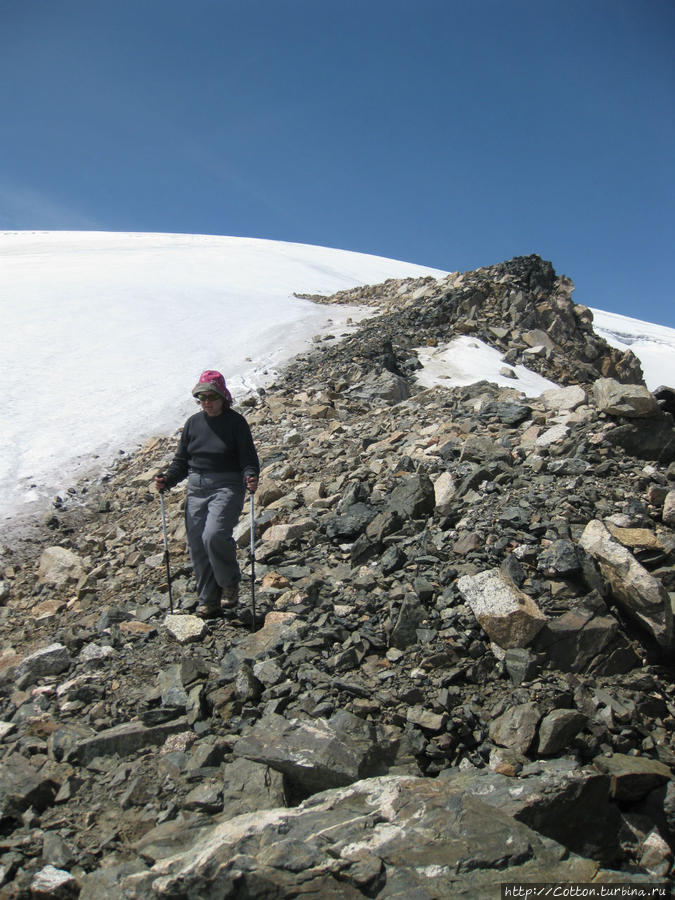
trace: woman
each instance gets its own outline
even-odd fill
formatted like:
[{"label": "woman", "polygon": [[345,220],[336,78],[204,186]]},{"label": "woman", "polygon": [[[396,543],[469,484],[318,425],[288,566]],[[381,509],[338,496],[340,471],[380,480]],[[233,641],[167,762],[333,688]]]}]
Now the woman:
[{"label": "woman", "polygon": [[222,606],[236,607],[241,576],[236,557],[236,546],[232,534],[242,511],[246,488],[254,494],[258,486],[259,462],[249,427],[244,417],[231,409],[232,398],[221,373],[207,369],[191,391],[203,409],[189,418],[184,426],[177,451],[166,473],[159,473],[155,478],[156,489],[163,492],[188,477],[185,514],[188,546],[197,584],[199,604],[195,613],[204,618],[222,615]]}]

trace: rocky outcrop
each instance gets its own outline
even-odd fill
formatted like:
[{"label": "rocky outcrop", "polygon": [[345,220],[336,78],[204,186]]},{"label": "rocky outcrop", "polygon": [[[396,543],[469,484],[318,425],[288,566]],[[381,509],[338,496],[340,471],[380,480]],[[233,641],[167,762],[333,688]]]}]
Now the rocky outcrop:
[{"label": "rocky outcrop", "polygon": [[[544,781],[546,791],[537,802],[511,798],[507,776],[482,777],[481,773],[463,772],[436,779],[391,776],[352,783],[349,787],[317,794],[297,807],[244,815],[214,824],[208,832],[193,828],[180,852],[160,858],[150,869],[126,874],[129,864],[87,877],[81,898],[125,896],[210,896],[215,889],[222,896],[296,896],[309,892],[327,898],[383,897],[388,898],[474,896],[499,897],[497,878],[518,881],[591,881],[614,875],[577,853],[561,853],[558,840],[542,836],[549,831],[566,838],[575,830],[554,813],[563,794],[573,792],[575,812],[599,826],[594,835],[593,854],[603,856],[602,844],[612,845],[611,827],[618,828],[618,816],[609,803],[608,776],[597,774],[583,784],[556,772],[530,776],[540,790]],[[111,875],[121,880],[113,885]]]},{"label": "rocky outcrop", "polygon": [[402,363],[396,352],[402,331],[419,339],[412,346],[438,346],[459,333],[473,335],[502,351],[508,366],[521,363],[560,384],[589,384],[601,377],[636,384],[643,382],[640,363],[631,351],[622,352],[612,348],[592,331],[592,310],[572,302],[573,282],[565,276],[557,276],[551,263],[533,255],[469,272],[453,273],[438,281],[430,277],[406,281],[390,280],[381,285],[342,291],[329,298],[318,295],[297,295],[321,302],[371,305],[388,311],[378,322],[380,338],[370,351],[384,369],[400,374],[405,374],[407,360]]},{"label": "rocky outcrop", "polygon": [[[534,256],[441,281],[391,282],[336,297],[379,307],[374,317],[341,341],[325,337],[244,407],[264,463],[256,505],[256,628],[253,623],[247,561],[248,509],[236,533],[245,569],[240,608],[225,620],[206,623],[192,615],[196,605],[185,541],[180,488],[165,496],[174,610],[170,609],[158,501],[149,483],[175,447],[175,438],[156,438],[97,481],[76,485],[30,542],[4,548],[0,576],[0,888],[6,896],[136,897],[408,897],[499,896],[499,882],[665,883],[672,874],[675,822],[672,606],[675,590],[674,463],[667,461],[674,431],[670,412],[620,381],[638,370],[592,335],[589,312],[571,303],[571,284]],[[468,387],[421,389],[415,379],[416,348],[461,331],[481,336],[566,386],[535,399],[482,382]],[[652,449],[625,450],[616,433],[654,433]]]}]

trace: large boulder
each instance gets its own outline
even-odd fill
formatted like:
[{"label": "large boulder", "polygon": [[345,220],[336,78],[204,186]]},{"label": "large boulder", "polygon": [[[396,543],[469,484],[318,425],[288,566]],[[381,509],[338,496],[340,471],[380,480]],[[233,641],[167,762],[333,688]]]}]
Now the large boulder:
[{"label": "large boulder", "polygon": [[597,406],[600,411],[612,416],[632,418],[648,418],[660,414],[660,408],[655,398],[644,385],[628,384],[622,384],[611,378],[601,378],[593,383],[593,395]]},{"label": "large boulder", "polygon": [[522,754],[527,753],[535,738],[541,717],[541,712],[534,703],[529,702],[511,707],[491,722],[489,732],[493,741],[499,745]]},{"label": "large boulder", "polygon": [[82,559],[73,551],[60,546],[53,546],[45,549],[41,555],[39,564],[38,577],[41,583],[56,586],[62,586],[69,583],[76,583],[85,574]]},{"label": "large boulder", "polygon": [[572,609],[549,621],[532,642],[532,650],[541,652],[551,667],[566,672],[583,672],[598,675],[612,675],[626,673],[640,664],[640,660],[601,597],[596,592],[592,592]]},{"label": "large boulder", "polygon": [[665,524],[675,529],[675,490],[670,490],[667,494],[664,503],[662,516],[664,524]]},{"label": "large boulder", "polygon": [[434,481],[434,487],[436,510],[442,515],[448,515],[452,510],[454,506],[454,500],[457,489],[457,485],[456,480],[452,473],[445,471]]},{"label": "large boulder", "polygon": [[13,753],[0,761],[0,821],[19,819],[22,812],[30,808],[41,812],[52,804],[56,791],[56,783],[43,775],[26,759],[17,753]]},{"label": "large boulder", "polygon": [[587,719],[582,713],[572,709],[554,709],[539,723],[537,754],[541,756],[554,756],[565,750],[570,742],[587,724]]},{"label": "large boulder", "polygon": [[310,721],[291,719],[272,713],[260,720],[248,733],[235,743],[233,750],[235,755],[266,765],[284,774],[300,793],[308,794],[324,788],[347,785],[365,776],[386,772],[396,754],[400,735],[398,730],[376,727],[346,712],[340,712],[329,720],[317,718]]},{"label": "large boulder", "polygon": [[580,541],[581,546],[596,562],[617,604],[626,615],[640,623],[665,650],[671,648],[673,641],[673,613],[670,599],[662,583],[648,572],[628,549],[617,541],[601,521],[593,519],[585,528]]},{"label": "large boulder", "polygon": [[131,721],[104,730],[78,741],[68,754],[68,761],[85,765],[97,756],[129,756],[141,750],[163,744],[167,737],[173,734],[185,731],[189,724],[184,717],[169,722],[148,727],[137,721]]},{"label": "large boulder", "polygon": [[555,410],[559,412],[569,412],[586,403],[587,398],[585,389],[579,385],[573,385],[565,388],[548,390],[543,393],[540,398],[547,409]]},{"label": "large boulder", "polygon": [[669,413],[648,419],[648,428],[642,422],[621,424],[606,433],[606,439],[609,444],[619,447],[631,456],[648,461],[656,461],[664,465],[668,465],[675,460],[675,429],[673,425],[673,418]]},{"label": "large boulder", "polygon": [[432,513],[434,509],[436,500],[434,485],[426,474],[416,474],[409,476],[405,476],[400,483],[395,487],[390,499],[389,508],[404,517],[414,519],[421,518]]},{"label": "large boulder", "polygon": [[493,641],[503,649],[523,647],[530,643],[546,623],[546,617],[532,598],[516,587],[514,583],[498,569],[494,568],[475,575],[465,575],[458,579],[457,586],[466,603],[470,607],[479,623]]},{"label": "large boulder", "polygon": [[387,370],[379,372],[374,371],[370,372],[366,376],[352,392],[357,396],[371,402],[383,402],[389,405],[393,405],[409,398],[410,390],[406,379]]},{"label": "large boulder", "polygon": [[670,768],[657,760],[641,757],[635,757],[620,753],[616,753],[610,756],[598,756],[594,761],[594,765],[601,771],[608,774],[611,778],[611,795],[620,803],[633,803],[644,798],[653,790],[660,786],[668,783],[672,779],[673,774]]},{"label": "large boulder", "polygon": [[581,767],[571,759],[545,761],[539,760],[525,766],[517,780],[487,770],[455,772],[449,770],[448,775],[455,787],[473,791],[476,796],[498,811],[506,812],[516,820],[545,835],[572,851],[608,864],[615,863],[621,856],[620,838],[622,821],[620,812],[612,798],[610,777],[592,767]]},{"label": "large boulder", "polygon": [[17,682],[24,688],[44,677],[57,675],[67,671],[71,663],[70,653],[66,647],[59,643],[55,643],[31,653],[22,659],[16,669],[15,677]]}]

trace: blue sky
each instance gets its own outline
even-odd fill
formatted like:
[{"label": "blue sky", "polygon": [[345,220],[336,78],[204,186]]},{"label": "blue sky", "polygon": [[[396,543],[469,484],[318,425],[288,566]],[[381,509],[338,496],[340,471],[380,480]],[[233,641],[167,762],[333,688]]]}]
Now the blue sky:
[{"label": "blue sky", "polygon": [[178,232],[247,236],[315,244],[370,253],[450,270],[466,270],[537,252],[576,282],[576,302],[675,327],[671,268],[675,238],[675,4],[668,0],[244,0],[0,0],[0,228]]}]

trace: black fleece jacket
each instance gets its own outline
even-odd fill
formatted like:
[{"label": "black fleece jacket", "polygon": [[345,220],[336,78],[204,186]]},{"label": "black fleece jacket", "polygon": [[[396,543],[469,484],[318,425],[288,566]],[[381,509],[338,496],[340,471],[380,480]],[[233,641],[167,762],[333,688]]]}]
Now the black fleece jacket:
[{"label": "black fleece jacket", "polygon": [[167,487],[172,487],[191,473],[230,473],[235,476],[240,475],[242,479],[251,475],[259,476],[259,461],[248,423],[243,416],[230,409],[217,416],[209,418],[203,410],[190,417],[184,426],[177,451],[166,473]]}]

